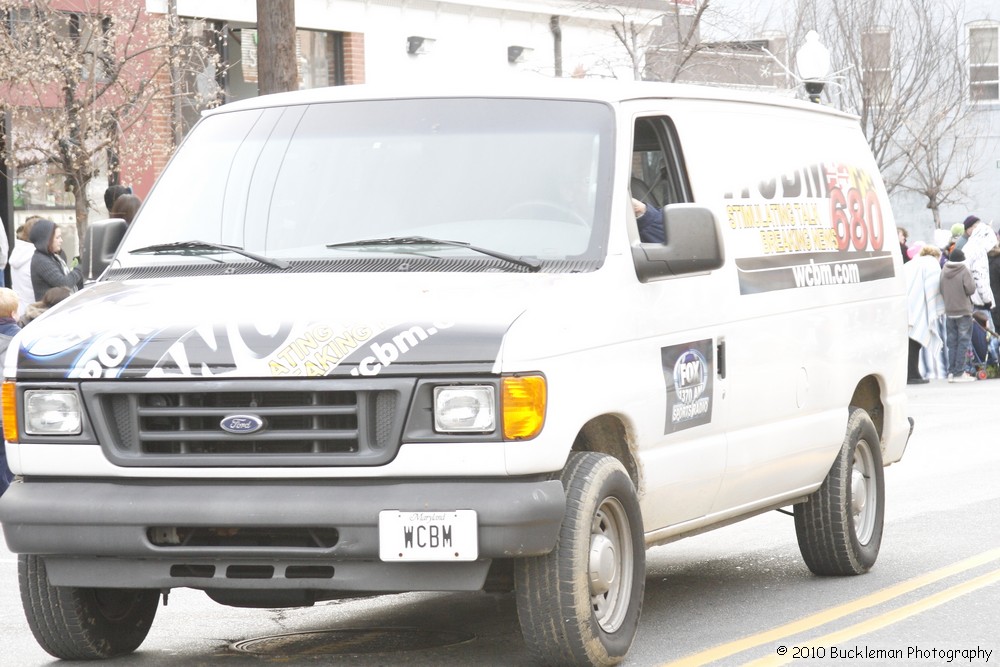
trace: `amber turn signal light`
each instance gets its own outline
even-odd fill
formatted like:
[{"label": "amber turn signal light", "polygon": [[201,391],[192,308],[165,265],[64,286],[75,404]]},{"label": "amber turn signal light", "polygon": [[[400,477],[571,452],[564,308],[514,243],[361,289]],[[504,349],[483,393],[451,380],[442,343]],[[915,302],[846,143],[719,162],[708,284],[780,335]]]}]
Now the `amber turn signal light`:
[{"label": "amber turn signal light", "polygon": [[16,384],[12,381],[4,381],[2,385],[2,414],[4,438],[10,442],[18,442],[18,431],[16,401]]},{"label": "amber turn signal light", "polygon": [[504,440],[520,440],[533,438],[540,432],[544,423],[547,396],[545,377],[538,375],[526,375],[522,376],[506,376],[502,378],[501,389],[501,406]]}]

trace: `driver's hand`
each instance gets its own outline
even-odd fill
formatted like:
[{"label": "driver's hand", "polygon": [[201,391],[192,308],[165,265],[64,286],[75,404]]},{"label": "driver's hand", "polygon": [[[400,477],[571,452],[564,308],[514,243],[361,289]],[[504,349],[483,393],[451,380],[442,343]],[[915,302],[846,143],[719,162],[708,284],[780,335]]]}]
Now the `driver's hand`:
[{"label": "driver's hand", "polygon": [[646,210],[646,205],[642,202],[632,197],[632,203],[634,211],[635,216],[638,218],[645,214]]}]

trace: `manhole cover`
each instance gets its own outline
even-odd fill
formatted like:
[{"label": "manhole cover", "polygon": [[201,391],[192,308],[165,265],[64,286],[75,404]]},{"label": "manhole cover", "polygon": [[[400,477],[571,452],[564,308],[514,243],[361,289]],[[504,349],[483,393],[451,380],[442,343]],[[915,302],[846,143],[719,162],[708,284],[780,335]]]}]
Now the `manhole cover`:
[{"label": "manhole cover", "polygon": [[242,653],[264,656],[315,655],[343,655],[399,652],[446,647],[475,640],[475,635],[455,632],[407,628],[379,628],[375,629],[344,629],[283,634],[240,641],[231,645],[232,649]]}]

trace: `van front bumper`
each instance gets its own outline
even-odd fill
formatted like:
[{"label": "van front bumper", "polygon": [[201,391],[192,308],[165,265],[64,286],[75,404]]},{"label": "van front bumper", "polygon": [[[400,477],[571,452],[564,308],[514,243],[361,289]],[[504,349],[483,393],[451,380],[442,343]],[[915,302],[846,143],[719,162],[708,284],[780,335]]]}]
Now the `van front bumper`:
[{"label": "van front bumper", "polygon": [[[554,547],[565,508],[565,494],[559,480],[290,481],[286,482],[142,480],[69,481],[32,478],[14,483],[0,500],[0,517],[8,547],[15,553],[43,555],[51,583],[58,586],[154,588],[189,587],[203,589],[305,589],[342,591],[475,590],[482,587],[491,559],[543,555]],[[378,512],[387,509],[406,511],[448,511],[467,508],[477,512],[479,559],[471,562],[383,562],[379,560]],[[194,545],[156,542],[154,533],[174,528],[207,530],[214,537]],[[268,535],[307,534],[311,531],[337,537],[306,545],[283,538],[270,542]]]}]

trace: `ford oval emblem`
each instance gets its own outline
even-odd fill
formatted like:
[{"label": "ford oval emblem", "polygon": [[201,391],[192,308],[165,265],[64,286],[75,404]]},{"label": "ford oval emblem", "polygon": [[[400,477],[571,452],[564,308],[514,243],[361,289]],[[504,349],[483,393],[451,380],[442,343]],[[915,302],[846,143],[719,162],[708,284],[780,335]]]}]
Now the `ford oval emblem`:
[{"label": "ford oval emblem", "polygon": [[242,414],[237,415],[229,415],[223,418],[220,423],[220,427],[226,432],[234,434],[250,434],[258,431],[263,428],[264,424],[263,420],[256,415]]}]

